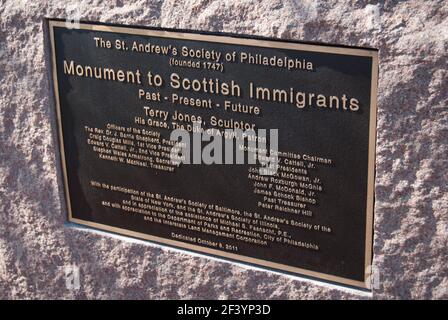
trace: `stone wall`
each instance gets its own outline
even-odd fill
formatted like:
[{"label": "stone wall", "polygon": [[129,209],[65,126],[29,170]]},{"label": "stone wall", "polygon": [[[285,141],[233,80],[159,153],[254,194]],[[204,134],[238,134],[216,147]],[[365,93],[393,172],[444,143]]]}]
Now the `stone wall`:
[{"label": "stone wall", "polygon": [[[448,29],[448,1],[365,1],[277,0],[255,1],[174,0],[148,1],[84,1],[67,8],[64,1],[39,1],[1,0],[0,6],[0,298],[145,298],[149,299],[172,298],[334,299],[357,298],[363,299],[404,298],[448,298],[448,145],[448,84],[447,61]],[[226,32],[380,48],[380,55],[374,261],[380,282],[371,294],[329,284],[279,274],[199,256],[143,242],[67,225],[56,132],[55,114],[49,74],[48,38],[44,17],[65,18],[75,8],[79,8],[81,19],[105,22]],[[81,290],[66,290],[63,266],[72,264],[79,266],[81,273]]]}]

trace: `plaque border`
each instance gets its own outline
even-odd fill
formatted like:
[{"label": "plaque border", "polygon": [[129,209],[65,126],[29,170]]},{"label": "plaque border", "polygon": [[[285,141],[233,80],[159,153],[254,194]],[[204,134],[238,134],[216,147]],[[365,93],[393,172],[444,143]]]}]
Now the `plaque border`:
[{"label": "plaque border", "polygon": [[136,26],[130,26],[89,21],[80,21],[76,28],[87,30],[147,36],[201,41],[249,46],[284,49],[358,56],[371,57],[372,62],[370,100],[368,163],[365,242],[364,282],[311,270],[228,252],[222,251],[180,241],[174,240],[80,219],[73,217],[69,192],[61,116],[54,38],[54,27],[67,28],[66,20],[55,18],[45,18],[50,36],[52,77],[56,111],[61,164],[64,182],[65,200],[68,213],[68,221],[101,230],[150,241],[162,245],[166,245],[181,249],[186,249],[196,253],[203,254],[269,269],[279,272],[283,271],[296,276],[308,277],[365,290],[371,291],[371,277],[373,253],[373,235],[375,166],[377,111],[378,67],[378,50],[373,48],[354,47],[339,45],[268,38],[264,37],[239,35],[227,33],[197,31],[176,29]]}]

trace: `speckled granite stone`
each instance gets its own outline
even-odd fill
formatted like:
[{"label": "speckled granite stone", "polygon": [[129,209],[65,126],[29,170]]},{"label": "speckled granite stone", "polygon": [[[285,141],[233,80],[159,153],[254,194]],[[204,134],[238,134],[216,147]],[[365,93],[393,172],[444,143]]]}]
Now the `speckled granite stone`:
[{"label": "speckled granite stone", "polygon": [[[0,8],[0,298],[142,298],[149,299],[172,298],[338,299],[353,298],[448,298],[448,105],[447,45],[448,41],[448,1],[344,1],[299,0],[233,1],[193,0],[135,1],[131,4],[120,1],[83,1],[71,8],[65,9],[65,1],[35,1],[1,0]],[[76,6],[83,20],[228,32],[380,48],[380,58],[374,260],[381,281],[371,294],[336,286],[282,275],[190,254],[146,243],[108,235],[66,225],[62,182],[57,143],[55,116],[49,76],[48,40],[43,17],[65,17]],[[81,289],[66,290],[63,265],[77,264],[81,272]]]}]

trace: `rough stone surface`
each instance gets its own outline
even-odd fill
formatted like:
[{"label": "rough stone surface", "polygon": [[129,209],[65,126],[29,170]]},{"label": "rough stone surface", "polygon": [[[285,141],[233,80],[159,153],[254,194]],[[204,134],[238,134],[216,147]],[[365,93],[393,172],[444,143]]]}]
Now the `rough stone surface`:
[{"label": "rough stone surface", "polygon": [[[447,71],[448,1],[350,1],[292,0],[238,1],[191,0],[137,1],[127,4],[122,1],[82,1],[67,9],[64,1],[42,1],[0,0],[0,298],[257,298],[263,299],[426,298],[448,298],[448,184],[447,167],[448,145],[448,75]],[[106,22],[228,32],[380,48],[380,60],[374,258],[374,266],[379,271],[380,285],[369,294],[197,256],[137,241],[130,241],[65,225],[65,210],[57,142],[54,108],[49,77],[48,45],[44,17],[66,17],[74,7],[79,8],[82,19]],[[81,271],[81,290],[72,291],[66,289],[62,265],[77,264]]]}]

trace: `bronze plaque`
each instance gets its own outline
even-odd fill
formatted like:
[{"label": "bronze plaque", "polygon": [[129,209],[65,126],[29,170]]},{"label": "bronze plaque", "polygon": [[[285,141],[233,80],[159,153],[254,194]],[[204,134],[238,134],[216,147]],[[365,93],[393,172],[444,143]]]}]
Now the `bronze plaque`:
[{"label": "bronze plaque", "polygon": [[48,22],[51,42],[52,66],[60,146],[69,221],[112,232],[281,271],[369,289],[372,253],[378,52],[374,49],[347,47],[230,35],[82,22],[78,25],[51,18]]}]

